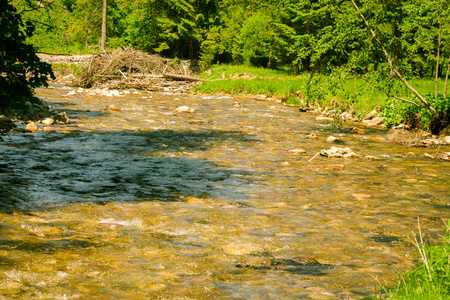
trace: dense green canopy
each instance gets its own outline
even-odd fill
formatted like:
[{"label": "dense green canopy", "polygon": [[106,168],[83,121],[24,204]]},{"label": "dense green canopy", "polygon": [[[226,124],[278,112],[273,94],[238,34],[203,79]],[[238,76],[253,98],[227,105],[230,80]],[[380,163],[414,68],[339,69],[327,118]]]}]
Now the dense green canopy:
[{"label": "dense green canopy", "polygon": [[[386,61],[379,45],[374,43],[367,27],[354,7],[351,0],[284,0],[278,1],[264,0],[108,0],[108,46],[113,48],[127,45],[139,49],[172,57],[201,59],[205,64],[220,62],[247,63],[260,66],[274,67],[278,64],[289,64],[296,70],[320,69],[348,64],[356,70],[369,70],[385,68]],[[361,0],[356,2],[367,20],[392,57],[394,64],[404,73],[415,75],[429,75],[434,76],[438,51],[440,49],[441,62],[439,71],[445,73],[447,67],[442,58],[450,56],[450,13],[449,0]],[[37,30],[30,42],[46,51],[66,51],[97,46],[100,41],[102,1],[72,0],[56,0],[51,2],[26,0],[13,0],[14,4],[23,11],[24,18],[35,23]]]}]

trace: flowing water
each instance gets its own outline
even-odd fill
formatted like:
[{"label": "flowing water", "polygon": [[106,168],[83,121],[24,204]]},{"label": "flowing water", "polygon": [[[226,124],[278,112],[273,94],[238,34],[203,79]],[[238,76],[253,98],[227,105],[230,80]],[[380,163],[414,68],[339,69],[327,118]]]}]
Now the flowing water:
[{"label": "flowing water", "polygon": [[[267,101],[239,100],[244,108],[233,106],[234,98],[225,97],[154,93],[132,91],[119,97],[108,97],[86,91],[68,96],[66,87],[38,89],[37,94],[57,111],[65,111],[72,119],[71,124],[54,126],[58,132],[17,133],[0,143],[0,196],[2,200],[0,235],[0,299],[363,299],[374,294],[377,282],[388,283],[407,268],[413,266],[414,250],[411,244],[412,231],[417,232],[418,216],[423,232],[435,243],[444,232],[442,219],[448,219],[450,211],[450,163],[424,158],[424,153],[434,154],[450,150],[448,146],[432,149],[404,147],[385,142],[386,130],[370,129],[364,134],[350,132],[348,124],[339,132],[330,133],[311,113],[301,113],[295,108]],[[349,147],[360,157],[344,159],[313,156],[322,149],[328,149],[333,145],[325,141],[328,135],[338,135],[341,141],[336,146]],[[174,113],[175,108],[186,105],[195,108],[195,113]],[[305,149],[305,154],[290,154],[291,149]],[[121,111],[103,111],[112,103]],[[365,155],[376,156],[373,160],[364,159]],[[317,139],[306,138],[316,132]]]}]

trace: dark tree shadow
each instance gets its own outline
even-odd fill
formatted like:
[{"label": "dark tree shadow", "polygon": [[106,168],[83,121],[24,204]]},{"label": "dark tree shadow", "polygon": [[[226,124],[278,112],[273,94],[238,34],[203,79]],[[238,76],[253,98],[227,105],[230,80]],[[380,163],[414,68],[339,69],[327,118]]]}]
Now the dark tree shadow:
[{"label": "dark tree shadow", "polygon": [[204,197],[219,197],[227,199],[245,199],[245,195],[233,188],[242,185],[241,179],[234,174],[249,174],[248,170],[220,166],[206,159],[194,157],[186,154],[202,152],[219,143],[246,143],[254,140],[239,131],[219,131],[215,130],[189,131],[156,130],[145,132],[78,132],[67,134],[36,133],[34,138],[26,137],[20,134],[13,135],[12,140],[0,144],[3,160],[0,164],[0,211],[51,209],[67,203],[80,202],[96,203],[146,201],[181,201],[185,196]]}]

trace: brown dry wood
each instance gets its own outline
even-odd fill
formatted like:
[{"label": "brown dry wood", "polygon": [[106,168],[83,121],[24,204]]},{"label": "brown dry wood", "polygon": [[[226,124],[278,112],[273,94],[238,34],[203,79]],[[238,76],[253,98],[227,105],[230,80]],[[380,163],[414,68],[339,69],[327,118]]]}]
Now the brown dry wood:
[{"label": "brown dry wood", "polygon": [[161,74],[165,77],[177,80],[181,80],[196,81],[205,81],[205,80],[200,78],[189,76],[180,75],[172,74],[164,73],[166,74]]}]

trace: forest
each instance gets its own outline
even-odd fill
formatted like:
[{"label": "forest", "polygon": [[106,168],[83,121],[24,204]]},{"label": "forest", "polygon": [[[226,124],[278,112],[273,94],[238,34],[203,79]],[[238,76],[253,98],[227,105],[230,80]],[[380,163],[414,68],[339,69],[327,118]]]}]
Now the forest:
[{"label": "forest", "polygon": [[[359,1],[326,0],[314,1],[307,0],[295,1],[287,0],[277,1],[263,0],[166,0],[162,1],[148,0],[108,0],[106,25],[107,45],[109,49],[127,46],[168,57],[199,59],[203,64],[222,63],[243,63],[272,68],[282,65],[290,65],[294,72],[313,69],[322,70],[347,65],[360,72],[385,68],[387,63],[381,47],[387,50],[394,64],[403,74],[418,76],[434,76],[437,66],[439,75],[445,75],[448,68],[448,59],[450,55],[450,6],[448,1],[407,0]],[[30,42],[40,51],[61,53],[87,51],[98,47],[101,39],[103,1],[69,0],[37,1],[25,0],[11,1],[25,20],[34,23],[35,33]],[[369,30],[373,30],[382,45],[374,42]],[[367,20],[369,28],[362,16]]]},{"label": "forest", "polygon": [[[450,67],[450,6],[448,0],[359,0],[297,0],[162,0],[102,0],[91,1],[83,0],[10,0],[25,23],[32,24],[34,33],[26,39],[37,51],[52,54],[89,53],[103,48],[112,49],[127,47],[166,57],[196,61],[204,70],[216,64],[237,64],[274,69],[285,68],[292,74],[329,74],[342,70],[354,77],[359,77],[391,97],[411,106],[410,111],[425,110],[429,121],[432,114],[441,113],[440,119],[447,119],[450,106],[447,96],[447,84]],[[408,81],[415,78],[425,78],[435,81],[433,90],[419,91]],[[402,97],[396,94],[394,81],[409,89],[409,97]],[[102,31],[105,42],[102,46]]]}]

